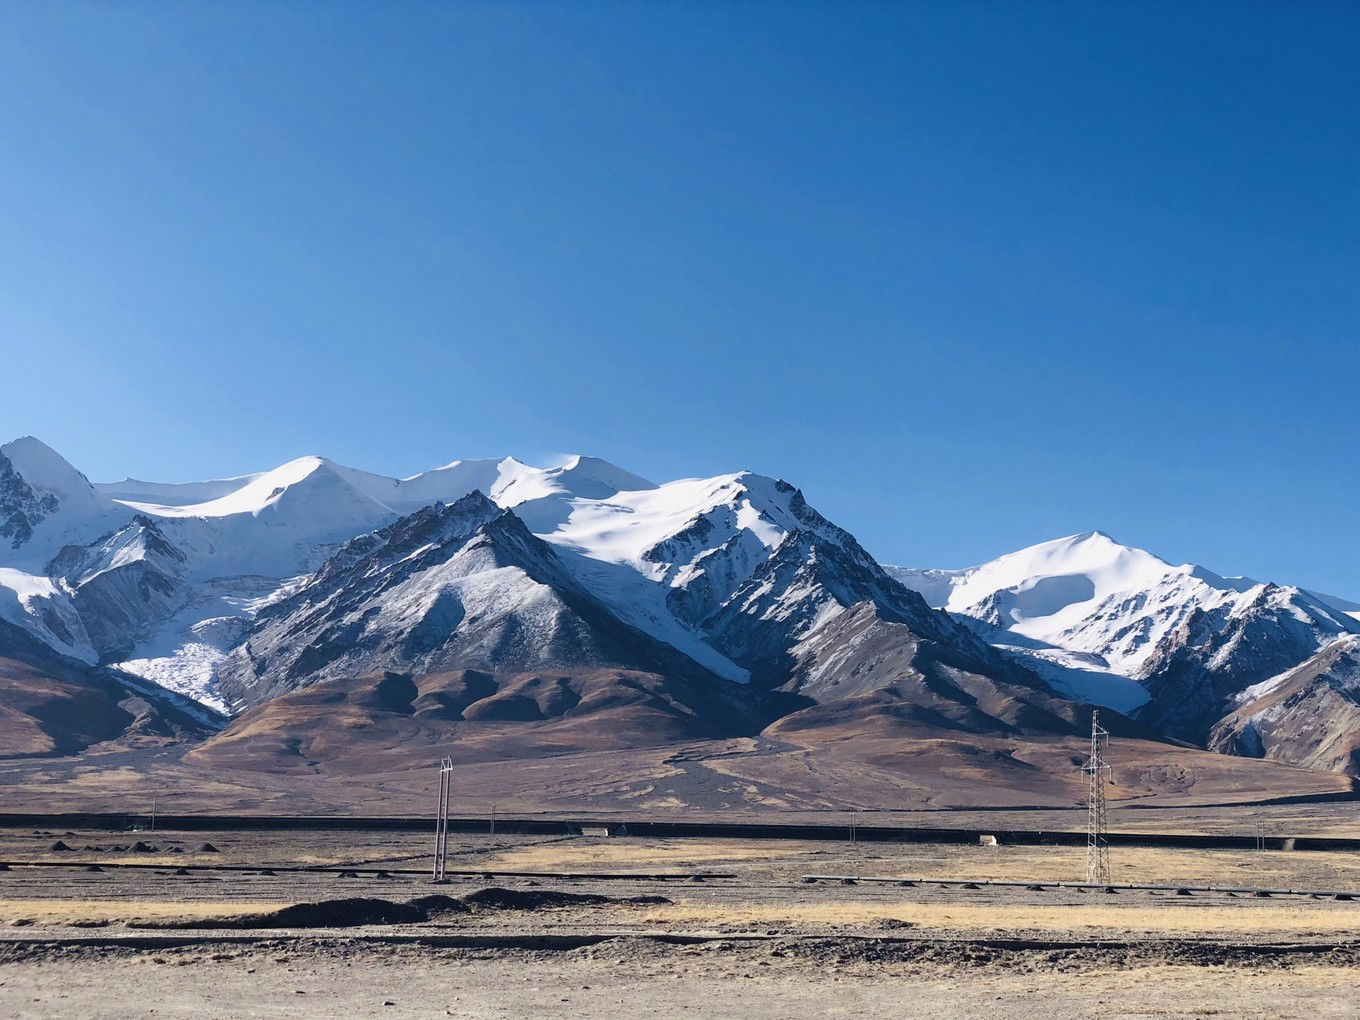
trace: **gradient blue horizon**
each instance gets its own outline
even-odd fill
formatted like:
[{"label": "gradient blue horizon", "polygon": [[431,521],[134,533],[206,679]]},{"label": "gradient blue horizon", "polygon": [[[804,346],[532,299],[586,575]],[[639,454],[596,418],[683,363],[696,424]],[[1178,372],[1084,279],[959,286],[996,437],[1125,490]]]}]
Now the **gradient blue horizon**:
[{"label": "gradient blue horizon", "polygon": [[264,469],[305,453],[401,476],[462,457],[591,453],[658,480],[748,469],[787,478],[884,562],[962,567],[1047,538],[1097,529],[1168,558],[1360,599],[1360,99],[1360,8],[1352,4],[788,4],[33,4],[0,8],[0,334],[6,370],[0,441],[32,432],[96,480],[218,477]]}]

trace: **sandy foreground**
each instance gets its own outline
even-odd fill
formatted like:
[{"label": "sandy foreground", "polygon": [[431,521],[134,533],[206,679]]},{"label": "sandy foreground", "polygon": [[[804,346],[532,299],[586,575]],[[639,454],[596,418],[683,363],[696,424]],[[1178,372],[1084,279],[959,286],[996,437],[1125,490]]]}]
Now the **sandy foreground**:
[{"label": "sandy foreground", "polygon": [[1267,958],[1258,965],[1063,963],[1033,953],[983,961],[863,959],[854,947],[832,941],[740,947],[719,943],[681,949],[627,939],[594,948],[557,953],[489,952],[380,947],[322,940],[286,941],[244,949],[225,945],[147,952],[57,950],[0,966],[0,1009],[16,1017],[85,1016],[453,1016],[508,1017],[616,1014],[711,1017],[902,1016],[1167,1016],[1354,1017],[1360,980],[1356,965],[1290,964]]},{"label": "sandy foreground", "polygon": [[[811,842],[463,836],[454,838],[449,868],[463,872],[441,886],[429,881],[427,838],[403,833],[156,833],[135,853],[127,833],[0,832],[0,979],[0,1016],[544,1016],[616,1014],[719,1017],[890,1016],[1356,1016],[1360,1008],[1360,901],[1321,897],[1264,897],[1136,891],[1108,894],[1052,887],[969,889],[803,881],[808,874],[960,877],[1055,882],[1080,877],[1082,852],[1071,848],[832,844]],[[1360,888],[1360,854],[1130,849],[1115,854],[1116,880],[1340,890]]]}]

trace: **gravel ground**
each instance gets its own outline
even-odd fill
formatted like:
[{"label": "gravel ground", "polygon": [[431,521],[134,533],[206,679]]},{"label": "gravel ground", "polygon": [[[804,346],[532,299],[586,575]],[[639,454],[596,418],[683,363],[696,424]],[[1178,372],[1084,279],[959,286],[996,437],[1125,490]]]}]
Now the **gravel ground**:
[{"label": "gravel ground", "polygon": [[[1080,848],[863,845],[722,840],[465,837],[453,840],[450,867],[471,873],[436,887],[427,878],[429,839],[410,834],[10,832],[0,832],[0,858],[15,864],[0,874],[0,1015],[429,1016],[659,1015],[797,1017],[813,1015],[1052,1016],[1353,1016],[1360,979],[1360,901],[1130,892],[1113,895],[1062,889],[904,887],[800,881],[808,873],[1060,878],[1080,877]],[[1188,851],[1118,852],[1113,861],[1153,881],[1314,888],[1360,887],[1360,854]],[[299,903],[327,903],[311,922],[294,910],[287,929],[259,928],[260,914]],[[364,904],[357,920],[391,917],[393,923],[344,926],[349,905]],[[408,907],[433,893],[447,898],[418,918]],[[76,867],[22,867],[17,863],[59,860]]]},{"label": "gravel ground", "polygon": [[1353,955],[1345,962],[1284,960],[1263,953],[1255,963],[1177,963],[1174,950],[1165,961],[1061,958],[1033,951],[981,959],[945,950],[926,960],[916,954],[862,953],[836,942],[741,944],[718,942],[681,948],[625,939],[567,952],[478,951],[391,947],[318,939],[243,947],[211,944],[171,950],[123,952],[101,949],[59,949],[0,965],[0,1008],[8,1016],[217,1016],[221,1017],[416,1016],[528,1017],[627,1013],[644,1016],[740,1017],[873,1016],[993,1017],[1168,1016],[1353,1017],[1359,973]]}]

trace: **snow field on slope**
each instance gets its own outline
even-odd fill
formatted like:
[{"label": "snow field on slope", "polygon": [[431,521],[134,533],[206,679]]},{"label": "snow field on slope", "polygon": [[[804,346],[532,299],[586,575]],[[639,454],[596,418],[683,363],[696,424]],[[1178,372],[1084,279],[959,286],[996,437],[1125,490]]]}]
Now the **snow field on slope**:
[{"label": "snow field on slope", "polygon": [[[667,589],[688,587],[702,573],[714,570],[718,588],[733,591],[762,559],[780,545],[789,530],[800,526],[789,511],[789,495],[776,491],[773,481],[746,472],[712,478],[680,480],[642,490],[621,491],[603,499],[571,498],[564,506],[527,503],[516,508],[533,532],[556,546],[567,559],[575,576],[625,621],[656,636],[719,675],[739,683],[749,682],[749,673],[725,657],[675,614],[667,603]],[[675,561],[648,558],[649,551],[683,533],[696,519],[705,516],[721,531],[706,536],[688,558]],[[715,551],[734,538],[739,539],[720,563]],[[756,541],[761,552],[744,547],[745,535]]]},{"label": "snow field on slope", "polygon": [[221,712],[229,711],[217,688],[216,668],[229,651],[243,638],[255,614],[265,605],[296,587],[300,579],[294,578],[281,582],[276,579],[257,577],[218,578],[199,589],[188,605],[158,626],[150,638],[138,644],[132,657],[118,663],[118,668],[195,700]]},{"label": "snow field on slope", "polygon": [[[49,578],[6,567],[0,567],[0,617],[30,634],[60,653],[90,664],[96,663],[98,657],[67,594]],[[53,624],[65,632],[60,634]]]}]

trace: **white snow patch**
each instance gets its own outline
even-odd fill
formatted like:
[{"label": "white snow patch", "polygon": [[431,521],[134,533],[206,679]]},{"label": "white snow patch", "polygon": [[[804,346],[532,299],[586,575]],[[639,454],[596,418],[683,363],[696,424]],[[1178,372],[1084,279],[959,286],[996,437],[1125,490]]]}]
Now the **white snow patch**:
[{"label": "white snow patch", "polygon": [[28,632],[58,652],[90,664],[97,662],[98,657],[68,596],[52,579],[12,568],[0,567],[0,618]]}]

